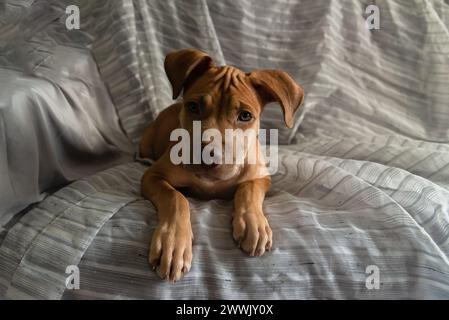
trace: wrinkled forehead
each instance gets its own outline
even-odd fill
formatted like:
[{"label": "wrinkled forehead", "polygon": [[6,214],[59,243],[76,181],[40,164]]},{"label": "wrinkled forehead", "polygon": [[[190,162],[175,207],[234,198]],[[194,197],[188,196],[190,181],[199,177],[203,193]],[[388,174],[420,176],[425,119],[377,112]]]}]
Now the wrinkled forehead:
[{"label": "wrinkled forehead", "polygon": [[210,95],[212,99],[215,103],[221,103],[227,105],[244,104],[254,108],[260,108],[259,102],[255,91],[244,72],[236,68],[228,66],[224,66],[222,67],[214,67],[209,69],[194,82],[192,86],[188,88],[185,96],[196,95]]}]

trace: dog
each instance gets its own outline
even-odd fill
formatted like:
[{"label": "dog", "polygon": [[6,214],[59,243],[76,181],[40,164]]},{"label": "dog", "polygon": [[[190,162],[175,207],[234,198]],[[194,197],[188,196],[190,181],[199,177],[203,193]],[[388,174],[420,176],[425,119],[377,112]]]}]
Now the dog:
[{"label": "dog", "polygon": [[[176,142],[171,140],[171,133],[180,127],[192,134],[194,121],[201,121],[201,132],[212,128],[222,133],[227,129],[259,131],[261,113],[265,105],[271,102],[278,102],[282,109],[285,123],[290,129],[293,125],[294,115],[304,100],[304,91],[286,72],[275,70],[257,70],[247,73],[230,66],[216,66],[209,55],[196,49],[184,49],[167,54],[164,64],[165,71],[173,90],[173,100],[183,92],[182,100],[164,109],[146,129],[139,145],[140,156],[155,161],[145,172],[141,181],[141,192],[143,197],[151,201],[157,209],[159,222],[153,234],[149,251],[149,263],[162,279],[176,282],[191,269],[193,236],[190,219],[189,203],[185,194],[203,199],[234,199],[234,211],[232,219],[233,237],[240,248],[251,256],[260,256],[272,249],[272,231],[263,210],[263,203],[265,196],[271,185],[271,178],[267,172],[265,159],[260,154],[260,147],[258,142],[248,147],[244,153],[245,158],[253,152],[258,153],[255,163],[207,164],[203,162],[199,164],[174,164],[170,156]],[[210,144],[201,142],[201,151]],[[217,144],[225,143],[218,141],[208,141]]]}]

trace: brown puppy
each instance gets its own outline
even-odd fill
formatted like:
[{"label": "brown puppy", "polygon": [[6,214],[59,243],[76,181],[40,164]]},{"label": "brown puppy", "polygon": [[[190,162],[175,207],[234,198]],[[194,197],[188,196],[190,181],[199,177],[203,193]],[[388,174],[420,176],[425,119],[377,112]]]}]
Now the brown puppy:
[{"label": "brown puppy", "polygon": [[[174,100],[183,92],[183,101],[172,105],[161,112],[155,121],[146,129],[140,144],[140,155],[155,160],[154,164],[146,171],[142,179],[141,189],[143,196],[154,204],[158,211],[159,223],[153,235],[149,255],[149,262],[157,271],[161,278],[176,281],[191,268],[193,234],[191,229],[189,205],[188,201],[179,190],[204,199],[217,198],[234,198],[233,236],[243,250],[251,255],[261,255],[272,247],[272,232],[262,209],[265,194],[270,186],[271,180],[266,168],[265,158],[259,155],[259,144],[247,146],[244,152],[245,156],[255,152],[257,156],[255,163],[207,165],[203,164],[174,164],[170,155],[171,148],[177,143],[169,140],[172,131],[178,128],[186,129],[192,138],[193,121],[201,121],[201,132],[213,128],[224,134],[225,129],[259,130],[260,114],[267,103],[277,101],[282,108],[286,125],[292,127],[295,113],[303,101],[303,90],[286,72],[272,70],[256,70],[250,73],[245,73],[235,68],[227,66],[217,67],[206,53],[192,49],[185,49],[168,54],[165,60],[165,70],[172,85]],[[203,140],[202,149],[206,146]]]}]

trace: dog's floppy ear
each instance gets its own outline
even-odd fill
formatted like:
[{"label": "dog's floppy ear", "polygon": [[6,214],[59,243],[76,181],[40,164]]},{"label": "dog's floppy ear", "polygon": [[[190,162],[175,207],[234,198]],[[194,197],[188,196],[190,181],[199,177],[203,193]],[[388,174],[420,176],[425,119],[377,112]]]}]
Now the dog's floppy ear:
[{"label": "dog's floppy ear", "polygon": [[283,110],[284,120],[287,126],[292,129],[294,120],[294,115],[302,103],[304,98],[304,91],[286,72],[275,70],[255,70],[247,75],[256,90],[264,105],[268,103],[277,101],[281,106]]},{"label": "dog's floppy ear", "polygon": [[213,62],[211,57],[205,53],[195,49],[182,49],[182,50],[171,52],[166,56],[164,64],[165,71],[172,86],[173,92],[173,99],[176,99],[180,94],[183,88],[185,89],[187,82],[192,82],[195,78],[203,73],[209,68],[213,66]]}]

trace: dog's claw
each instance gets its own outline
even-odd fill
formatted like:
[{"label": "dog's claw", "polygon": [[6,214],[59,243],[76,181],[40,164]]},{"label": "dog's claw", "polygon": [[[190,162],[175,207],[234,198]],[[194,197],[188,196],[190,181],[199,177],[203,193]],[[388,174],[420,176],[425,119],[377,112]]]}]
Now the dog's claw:
[{"label": "dog's claw", "polygon": [[157,259],[153,260],[149,262],[151,267],[152,267],[152,269],[153,271],[157,269],[156,268],[159,266],[160,260],[161,259]]}]

